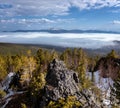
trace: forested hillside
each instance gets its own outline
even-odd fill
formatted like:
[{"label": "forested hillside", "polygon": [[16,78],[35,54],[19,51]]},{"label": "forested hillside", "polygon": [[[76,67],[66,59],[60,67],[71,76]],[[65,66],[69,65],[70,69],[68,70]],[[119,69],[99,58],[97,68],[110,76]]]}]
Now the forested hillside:
[{"label": "forested hillside", "polygon": [[25,44],[11,43],[0,43],[0,54],[9,55],[7,54],[12,54],[12,55],[20,53],[24,53],[25,54],[27,50],[31,50],[31,53],[34,54],[35,54],[38,49],[41,48],[51,50],[55,50],[59,52],[61,52],[65,50],[67,48],[62,47],[49,45],[37,44]]},{"label": "forested hillside", "polygon": [[[42,108],[41,105],[46,108],[80,108],[78,107],[84,108],[88,107],[89,108],[106,108],[109,106],[103,104],[104,99],[101,92],[100,88],[94,84],[93,76],[91,79],[87,76],[87,72],[91,72],[94,77],[95,71],[100,70],[101,77],[107,77],[105,78],[111,77],[114,82],[113,86],[111,88],[112,93],[109,99],[114,98],[114,100],[112,103],[111,99],[109,105],[113,108],[119,108],[120,102],[120,93],[119,89],[120,83],[120,62],[119,55],[113,50],[109,53],[103,57],[97,55],[89,56],[84,50],[80,48],[76,48],[72,49],[68,48],[62,52],[58,52],[54,50],[49,50],[41,48],[31,47],[27,46],[19,47],[11,47],[12,53],[6,52],[4,52],[4,49],[0,49],[0,80],[1,84],[0,89],[0,107],[5,106],[5,108]],[[20,75],[16,79],[9,77],[12,71],[16,75]],[[3,85],[8,83],[4,81],[7,75],[8,75],[10,81],[7,86],[7,87]],[[3,45],[5,50],[11,46]],[[18,94],[14,94],[14,92],[18,92]],[[10,94],[12,90],[13,95]],[[74,87],[70,86],[74,85]],[[9,100],[8,102],[7,97]]]}]

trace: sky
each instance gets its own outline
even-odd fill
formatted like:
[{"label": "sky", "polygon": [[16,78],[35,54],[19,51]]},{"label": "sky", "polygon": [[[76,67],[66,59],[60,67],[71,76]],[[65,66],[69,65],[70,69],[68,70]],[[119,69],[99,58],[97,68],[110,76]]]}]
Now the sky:
[{"label": "sky", "polygon": [[0,31],[6,31],[25,30],[31,30],[50,29],[73,29],[92,30],[98,30],[115,31],[119,31],[120,29],[120,0],[0,0]]}]

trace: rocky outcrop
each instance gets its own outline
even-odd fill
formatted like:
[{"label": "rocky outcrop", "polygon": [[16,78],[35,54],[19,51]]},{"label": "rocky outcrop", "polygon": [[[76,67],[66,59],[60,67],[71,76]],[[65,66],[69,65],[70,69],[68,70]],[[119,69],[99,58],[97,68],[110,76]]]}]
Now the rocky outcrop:
[{"label": "rocky outcrop", "polygon": [[55,59],[56,60],[53,60],[50,64],[48,68],[48,72],[46,77],[46,81],[47,83],[44,88],[44,93],[42,99],[44,99],[40,102],[41,106],[41,107],[45,105],[50,101],[53,100],[51,101],[56,101],[61,98],[67,98],[69,96],[75,96],[80,103],[81,103],[83,108],[99,108],[99,107],[95,101],[94,96],[92,96],[92,92],[88,91],[89,90],[80,91],[79,88],[80,85],[77,73],[73,71],[66,68],[65,64],[61,61],[59,61]]},{"label": "rocky outcrop", "polygon": [[[32,108],[45,108],[48,104],[50,101],[57,102],[58,102],[58,100],[62,98],[66,99],[70,96],[72,96],[76,97],[76,100],[80,102],[81,107],[79,108],[109,108],[103,106],[103,102],[100,102],[100,101],[94,93],[89,89],[79,90],[81,89],[78,89],[82,87],[79,80],[77,72],[67,69],[63,61],[60,61],[56,59],[55,59],[49,64],[46,77],[46,84],[42,90],[38,93],[38,97],[36,96],[37,97],[28,96],[29,94],[27,90],[25,91],[17,91],[15,92],[10,89],[9,90],[9,92],[6,97],[3,98],[1,102],[0,100],[0,107],[5,106],[5,108],[21,108],[21,103],[25,103],[26,105],[31,107]],[[78,107],[73,107],[76,108]],[[7,87],[9,88],[11,87]]]},{"label": "rocky outcrop", "polygon": [[[20,77],[18,71],[17,73],[13,72],[10,72],[6,77],[1,83],[0,90],[5,92],[6,95],[4,97],[0,98],[0,108],[21,108],[21,104],[24,99],[26,99],[24,95],[26,95],[26,90],[25,92],[23,88],[21,88],[20,79]],[[24,96],[24,98],[20,98],[23,96]],[[14,86],[14,90],[13,88]]]},{"label": "rocky outcrop", "polygon": [[51,63],[50,64],[48,68],[48,73],[46,77],[47,85],[45,86],[46,94],[47,98],[49,98],[56,101],[57,100],[61,97],[65,98],[66,97],[70,95],[75,95],[75,93],[79,91],[78,82],[79,82],[78,75],[73,71],[67,69],[62,61],[59,61],[55,60]]},{"label": "rocky outcrop", "polygon": [[1,83],[2,86],[0,88],[1,89],[5,91],[7,93],[9,93],[9,91],[13,85],[16,87],[20,88],[21,86],[20,82],[20,78],[19,74],[14,72],[10,72],[7,76]]}]

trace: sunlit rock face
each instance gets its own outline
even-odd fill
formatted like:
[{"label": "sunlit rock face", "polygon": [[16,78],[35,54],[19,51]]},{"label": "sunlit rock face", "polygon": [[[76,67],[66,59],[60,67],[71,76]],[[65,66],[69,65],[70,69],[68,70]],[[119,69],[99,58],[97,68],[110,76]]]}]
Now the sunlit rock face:
[{"label": "sunlit rock face", "polygon": [[40,108],[44,107],[44,105],[46,105],[51,101],[56,101],[60,99],[61,98],[67,98],[69,96],[75,96],[80,103],[82,103],[83,107],[84,108],[100,108],[95,101],[95,99],[91,91],[90,90],[86,90],[80,91],[79,88],[80,85],[79,80],[77,73],[73,71],[66,68],[65,64],[61,61],[55,59],[49,64],[48,68],[48,72],[46,76],[46,84],[44,88],[44,92],[42,97],[42,101],[40,101]]},{"label": "sunlit rock face", "polygon": [[73,72],[75,71],[68,70],[65,66],[65,64],[61,61],[55,60],[51,63],[50,64],[48,68],[48,73],[46,77],[47,84],[45,88],[46,90],[46,96],[52,99],[53,100],[57,100],[62,97],[64,98],[70,95],[75,95],[75,93],[79,91],[78,83],[79,81],[77,73]]},{"label": "sunlit rock face", "polygon": [[[0,99],[0,108],[21,108],[21,102],[26,99],[25,95],[25,91],[21,89],[20,81],[20,77],[18,73],[13,72],[9,72],[9,73],[6,77],[1,83],[0,88],[1,91],[5,92],[5,96]],[[16,87],[15,88],[14,90],[12,86]],[[22,90],[19,90],[20,89]]]},{"label": "sunlit rock face", "polygon": [[9,88],[9,86],[12,81],[14,76],[15,76],[15,72],[10,72],[6,77],[1,83],[2,87],[1,89],[5,90],[6,92]]}]

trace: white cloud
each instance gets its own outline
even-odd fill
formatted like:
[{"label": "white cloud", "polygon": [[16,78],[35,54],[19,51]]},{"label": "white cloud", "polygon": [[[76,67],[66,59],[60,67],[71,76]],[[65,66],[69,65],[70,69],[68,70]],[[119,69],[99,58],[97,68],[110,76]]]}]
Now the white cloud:
[{"label": "white cloud", "polygon": [[4,38],[8,36],[2,35],[4,36],[0,36],[0,38]]},{"label": "white cloud", "polygon": [[4,1],[0,0],[0,3],[5,4],[7,3],[8,4],[12,5],[12,8],[8,9],[9,8],[4,9],[0,9],[0,14],[9,15],[7,16],[23,15],[35,15],[44,16],[49,14],[50,15],[61,15],[68,14],[69,9],[70,5],[68,1],[67,3],[67,0],[62,1],[60,0],[26,0],[28,1],[24,0],[6,0]]},{"label": "white cloud", "polygon": [[100,33],[101,34],[97,33],[83,33],[85,34],[79,33],[80,34],[72,33],[66,33],[68,34],[64,33],[56,34],[49,33],[45,33],[41,32],[37,33],[38,32],[32,33],[33,32],[29,33],[11,33],[10,36],[12,34],[13,37],[18,38],[37,38],[41,37],[44,38],[42,37],[49,38],[55,38],[64,39],[62,40],[67,39],[72,39],[70,40],[78,39],[78,43],[80,39],[88,39],[98,41],[108,42],[111,41],[111,42],[115,40],[120,40],[120,34],[114,34]]},{"label": "white cloud", "polygon": [[116,7],[120,6],[120,0],[71,0],[69,1],[73,4],[71,5],[78,7],[80,9],[97,9],[105,7]]},{"label": "white cloud", "polygon": [[120,9],[117,9],[113,10],[109,11],[109,12],[116,13],[116,14],[120,13]]},{"label": "white cloud", "polygon": [[[120,0],[3,0],[5,1],[1,0],[0,1],[0,5],[4,6],[8,6],[5,8],[5,7],[1,9],[0,7],[0,16],[14,16],[18,15],[16,16],[25,15],[43,16],[50,15],[65,15],[69,14],[69,11],[70,7],[74,6],[75,7],[79,8],[80,10],[87,9],[96,9],[104,7],[120,7]],[[10,5],[10,9],[9,7]]]},{"label": "white cloud", "polygon": [[63,23],[70,23],[74,21],[74,19],[56,19],[52,20],[47,18],[43,18],[35,19],[36,18],[28,19],[23,19],[25,18],[21,19],[17,19],[14,18],[10,19],[4,19],[0,20],[0,23],[5,24],[22,24],[26,25],[35,24],[55,24],[60,23],[58,24]]},{"label": "white cloud", "polygon": [[120,20],[115,20],[114,19],[113,24],[119,24],[120,26]]},{"label": "white cloud", "polygon": [[88,34],[90,33],[81,34],[67,33],[69,34],[64,33],[60,34],[42,33],[36,33],[38,32],[32,33],[34,32],[29,33],[31,32],[25,33],[11,33],[7,32],[9,33],[0,33],[0,42],[4,42],[17,43],[25,43],[40,44],[44,44],[61,46],[72,47],[76,47],[93,48],[98,48],[109,45],[113,45],[116,44],[112,41],[116,40],[120,41],[120,35],[118,34],[112,34],[96,33]]},{"label": "white cloud", "polygon": [[[26,26],[26,30],[28,26],[30,28],[34,27],[34,29],[39,27],[44,28],[47,26],[47,28],[58,27],[56,26],[58,23],[59,27],[57,28],[64,28],[65,24],[64,23],[68,24],[69,23],[75,21],[74,19],[64,19],[60,18],[59,20],[59,15],[66,15],[71,14],[69,13],[73,11],[70,11],[71,7],[75,7],[79,9],[80,10],[93,9],[97,9],[105,7],[120,7],[120,0],[26,0],[0,0],[0,24],[2,24],[1,28],[6,29],[2,27],[5,23],[6,25],[6,27],[12,28],[11,25],[11,24],[15,24],[13,28],[17,28],[18,26],[18,29],[25,28]],[[119,9],[117,8],[112,8],[114,13],[115,12],[117,13]],[[118,21],[115,21],[111,23],[118,24]],[[116,9],[116,11],[113,10]],[[41,24],[40,26],[38,25]],[[77,28],[76,25],[75,27]],[[74,24],[76,24],[75,22]]]},{"label": "white cloud", "polygon": [[55,21],[53,20],[48,19],[44,18],[38,19],[17,19],[11,18],[13,19],[4,20],[0,20],[1,23],[17,23],[21,24],[32,23],[41,23],[39,24],[44,23],[55,23]]}]

